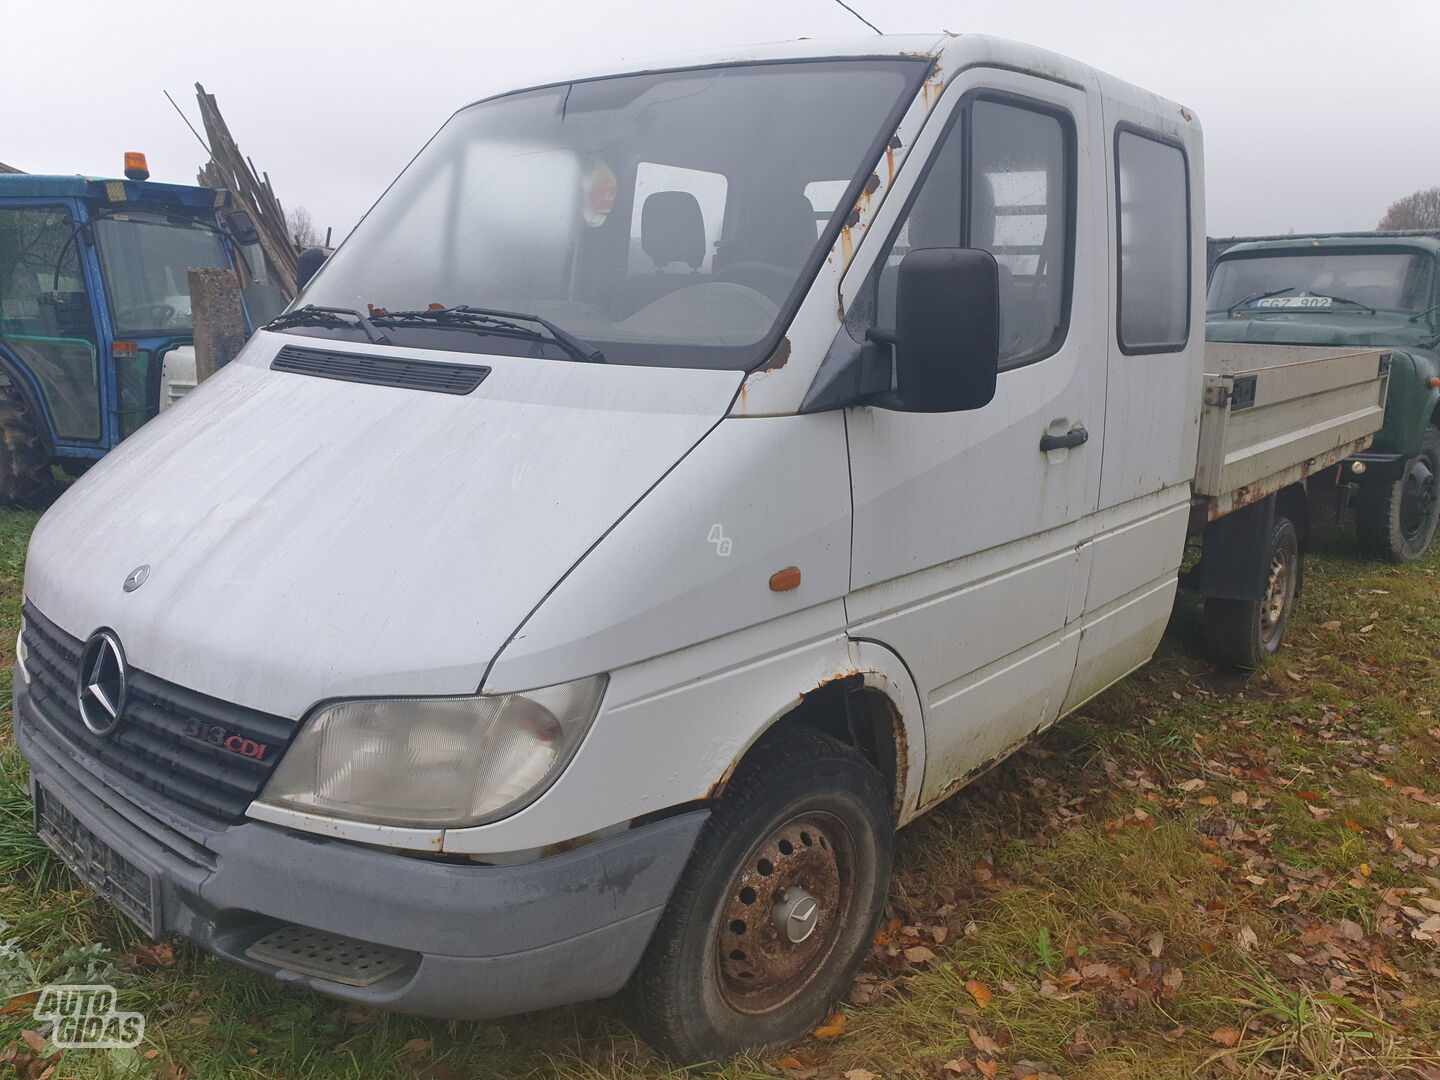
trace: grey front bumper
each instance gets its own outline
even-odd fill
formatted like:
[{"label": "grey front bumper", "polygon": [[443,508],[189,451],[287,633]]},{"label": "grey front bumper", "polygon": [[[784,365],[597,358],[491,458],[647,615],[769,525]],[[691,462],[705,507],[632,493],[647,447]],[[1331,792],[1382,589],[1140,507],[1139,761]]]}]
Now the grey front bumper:
[{"label": "grey front bumper", "polygon": [[[396,1011],[453,1019],[489,1018],[609,996],[631,976],[709,813],[692,810],[561,854],[513,866],[468,865],[417,858],[254,822],[226,826],[181,811],[139,790],[117,791],[82,748],[65,743],[31,713],[22,678],[16,673],[14,713],[17,744],[31,766],[31,781],[102,841],[157,882],[157,925],[241,965],[333,996]],[[405,967],[368,987],[356,987],[277,968],[246,955],[251,944],[287,923],[405,952]]]}]

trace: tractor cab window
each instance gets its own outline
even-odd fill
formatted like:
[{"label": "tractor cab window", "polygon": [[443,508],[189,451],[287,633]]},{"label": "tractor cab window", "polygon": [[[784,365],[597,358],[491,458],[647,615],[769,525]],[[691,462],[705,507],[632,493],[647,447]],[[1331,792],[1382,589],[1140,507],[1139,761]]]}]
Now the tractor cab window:
[{"label": "tractor cab window", "polygon": [[96,222],[94,228],[110,302],[115,333],[120,338],[187,335],[193,330],[188,283],[189,267],[230,267],[229,259],[220,236],[212,227],[158,216],[138,215],[110,215]]},{"label": "tractor cab window", "polygon": [[0,208],[0,351],[25,374],[31,375],[41,392],[58,438],[88,441],[100,438],[100,407],[95,329],[80,259],[82,241],[70,212],[62,206]]}]

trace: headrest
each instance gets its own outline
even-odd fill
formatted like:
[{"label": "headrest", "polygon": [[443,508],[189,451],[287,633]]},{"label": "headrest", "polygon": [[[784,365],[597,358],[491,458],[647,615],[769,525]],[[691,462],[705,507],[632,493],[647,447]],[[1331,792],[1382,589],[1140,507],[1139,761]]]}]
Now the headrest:
[{"label": "headrest", "polygon": [[686,263],[692,268],[698,268],[704,260],[706,243],[703,216],[694,194],[682,191],[661,191],[650,194],[643,203],[641,225],[641,244],[644,251],[653,261],[658,269],[677,261]]}]

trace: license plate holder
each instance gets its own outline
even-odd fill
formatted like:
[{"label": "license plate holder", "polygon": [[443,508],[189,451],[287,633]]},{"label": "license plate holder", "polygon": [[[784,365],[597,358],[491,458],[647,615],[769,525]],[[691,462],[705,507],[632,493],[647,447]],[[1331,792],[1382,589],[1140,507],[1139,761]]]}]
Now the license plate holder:
[{"label": "license plate holder", "polygon": [[37,835],[81,881],[133,922],[152,939],[159,936],[159,889],[155,877],[139,867],[104,841],[40,785],[34,787],[35,823]]}]

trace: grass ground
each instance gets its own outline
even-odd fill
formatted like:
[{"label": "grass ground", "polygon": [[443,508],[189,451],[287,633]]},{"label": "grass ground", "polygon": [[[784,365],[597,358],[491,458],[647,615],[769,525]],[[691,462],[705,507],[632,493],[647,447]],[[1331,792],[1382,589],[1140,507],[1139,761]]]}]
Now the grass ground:
[{"label": "grass ground", "polygon": [[[1436,558],[1397,568],[1359,562],[1347,536],[1318,536],[1305,598],[1283,653],[1249,679],[1216,672],[1197,656],[1195,606],[1182,602],[1157,660],[902,835],[889,913],[869,964],[830,1025],[786,1051],[713,1071],[721,1080],[1000,1077],[1130,1078],[1253,1077],[1440,1077],[1440,718],[1440,577]],[[68,1051],[55,1058],[22,995],[0,1012],[0,1077],[122,1077],[411,1078],[553,1077],[580,1080],[683,1075],[638,1042],[604,1003],[485,1024],[433,1023],[344,1006],[225,965],[184,944],[150,947],[86,891],[31,838],[25,766],[8,742],[8,722],[0,746],[0,920],[0,999],[90,965],[121,988],[121,1007],[147,1014],[146,1039],[135,1052]],[[22,557],[33,516],[0,514],[1,699],[9,701],[9,647],[17,628]]]}]

